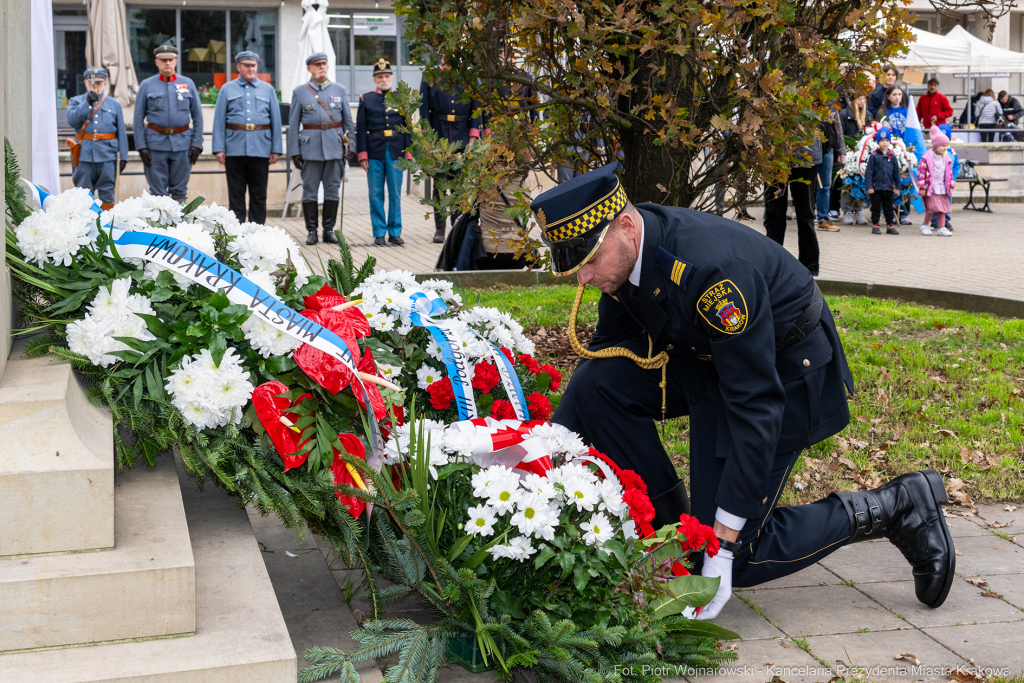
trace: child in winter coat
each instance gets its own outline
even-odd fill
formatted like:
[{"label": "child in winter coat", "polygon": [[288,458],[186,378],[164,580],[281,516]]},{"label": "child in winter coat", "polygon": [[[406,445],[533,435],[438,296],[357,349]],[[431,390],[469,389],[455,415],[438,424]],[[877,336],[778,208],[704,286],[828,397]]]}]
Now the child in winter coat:
[{"label": "child in winter coat", "polygon": [[933,215],[938,216],[938,236],[951,236],[952,232],[945,227],[946,214],[951,211],[951,193],[955,186],[955,179],[952,160],[946,154],[950,139],[935,126],[930,131],[932,150],[924,154],[918,168],[918,177],[920,192],[924,200],[925,210],[924,220],[921,226],[921,234],[926,235],[933,235],[933,230],[930,224]]},{"label": "child in winter coat", "polygon": [[894,205],[894,197],[900,186],[900,172],[896,158],[889,149],[891,134],[889,128],[880,128],[876,134],[877,148],[870,156],[864,177],[866,187],[871,199],[871,220],[873,225],[872,234],[881,234],[879,226],[880,210],[884,210],[887,226],[886,234],[898,235]]},{"label": "child in winter coat", "polygon": [[[954,182],[959,176],[961,164],[957,153],[953,145],[952,128],[950,124],[941,124],[936,127],[951,141],[946,151],[946,156],[951,160]],[[947,212],[945,215],[945,226],[947,230],[952,231],[953,227],[951,219],[951,214]],[[934,229],[938,229],[938,212],[933,217],[930,225]]]}]

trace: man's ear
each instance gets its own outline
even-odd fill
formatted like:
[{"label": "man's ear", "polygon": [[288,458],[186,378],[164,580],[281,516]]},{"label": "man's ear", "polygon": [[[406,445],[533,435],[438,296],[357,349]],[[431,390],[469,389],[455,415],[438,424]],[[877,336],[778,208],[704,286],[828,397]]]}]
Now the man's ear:
[{"label": "man's ear", "polygon": [[633,240],[637,238],[640,230],[640,226],[639,222],[632,213],[624,210],[618,219],[619,226],[623,229],[628,239]]}]

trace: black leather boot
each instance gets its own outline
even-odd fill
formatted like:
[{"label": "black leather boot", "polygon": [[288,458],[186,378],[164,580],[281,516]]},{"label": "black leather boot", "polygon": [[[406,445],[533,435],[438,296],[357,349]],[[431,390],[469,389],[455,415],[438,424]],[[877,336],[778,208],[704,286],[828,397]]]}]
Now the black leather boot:
[{"label": "black leather boot", "polygon": [[684,482],[680,481],[673,488],[652,499],[651,501],[655,511],[655,516],[651,524],[656,531],[664,526],[679,523],[681,513],[690,514],[690,506]]},{"label": "black leather boot", "polygon": [[339,200],[325,200],[323,207],[322,227],[323,231],[323,241],[326,243],[337,244],[338,240],[334,233],[338,212]]},{"label": "black leather boot", "polygon": [[945,521],[941,506],[948,501],[941,476],[934,469],[903,474],[877,489],[853,493],[836,493],[849,514],[851,527],[850,543],[885,537],[897,547],[912,566],[917,598],[924,604],[933,608],[939,607],[947,597],[955,574],[955,551],[953,541]]},{"label": "black leather boot", "polygon": [[318,203],[314,201],[312,202],[302,202],[304,220],[308,235],[306,245],[315,245],[318,241],[317,231],[318,227]]},{"label": "black leather boot", "polygon": [[443,223],[436,225],[435,229],[435,233],[433,237],[433,243],[444,243],[445,239],[446,225]]}]

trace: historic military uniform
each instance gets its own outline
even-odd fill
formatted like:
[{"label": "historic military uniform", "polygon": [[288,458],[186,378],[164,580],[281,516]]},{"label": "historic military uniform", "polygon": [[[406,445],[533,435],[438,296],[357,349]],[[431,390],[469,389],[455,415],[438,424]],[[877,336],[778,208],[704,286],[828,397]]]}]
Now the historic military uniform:
[{"label": "historic military uniform", "polygon": [[[475,100],[468,102],[461,102],[463,89],[457,86],[452,93],[433,86],[423,79],[420,86],[422,101],[420,112],[421,122],[428,123],[440,138],[447,140],[460,148],[465,148],[472,139],[479,138],[481,126],[480,114],[481,104]],[[434,243],[443,243],[445,232],[445,216],[436,210],[434,216],[436,232],[433,239]],[[456,172],[450,172],[436,177],[434,181],[441,179],[450,180],[455,178]],[[440,191],[435,181],[433,191],[434,200],[440,200]],[[453,226],[459,215],[453,214],[451,218]]]},{"label": "historic military uniform", "polygon": [[[597,329],[553,417],[625,468],[636,470],[647,484],[656,512],[655,527],[677,521],[681,512],[688,511],[686,493],[659,440],[654,419],[690,415],[690,480],[694,516],[709,526],[716,520],[739,533],[739,542],[722,545],[734,558],[731,568],[732,586],[752,586],[798,571],[848,543],[881,536],[892,538],[913,565],[919,600],[933,607],[945,600],[954,572],[954,549],[939,506],[946,501],[941,479],[935,471],[909,473],[874,491],[835,494],[811,504],[785,508],[775,507],[800,451],[840,431],[850,422],[846,394],[854,385],[831,313],[811,275],[791,254],[759,233],[723,218],[683,208],[641,204],[636,207],[642,220],[638,259],[628,281],[613,295],[601,295]],[[532,205],[557,274],[570,274],[584,267],[598,250],[611,225],[628,203],[612,164],[569,181],[539,196]],[[645,370],[615,347],[630,349],[641,360],[667,353],[667,366],[653,361]]]},{"label": "historic military uniform", "polygon": [[[91,190],[100,201],[103,209],[111,208],[115,200],[116,168],[119,154],[122,169],[128,159],[128,143],[121,105],[116,99],[103,93],[96,102],[89,102],[89,94],[80,95],[69,99],[67,114],[68,124],[77,130],[75,136],[80,142],[79,159],[72,171],[72,179],[76,187],[83,187]],[[107,80],[107,71],[101,68],[89,68],[83,76],[87,79],[94,76]]]},{"label": "historic military uniform", "polygon": [[[297,86],[292,94],[288,134],[288,154],[300,164],[303,185],[302,206],[308,234],[307,244],[317,244],[318,191],[322,182],[324,190],[323,219],[323,237],[325,242],[336,243],[337,239],[333,233],[338,215],[340,186],[343,179],[347,139],[354,135],[355,130],[345,87],[329,80],[319,83],[311,78],[307,83]],[[328,57],[323,53],[317,53],[307,58],[307,65]]]},{"label": "historic military uniform", "polygon": [[[266,222],[266,202],[270,154],[282,154],[282,142],[280,108],[274,87],[258,78],[248,81],[240,76],[225,84],[219,92],[215,108],[212,147],[213,154],[224,153],[230,209],[241,223],[247,221],[262,224]],[[242,59],[259,59],[258,53],[249,51],[238,52],[235,58],[236,63]],[[245,197],[247,189],[249,194],[248,218],[246,213]]]},{"label": "historic military uniform", "polygon": [[[404,172],[394,166],[411,144],[411,134],[397,131],[396,126],[406,126],[407,122],[398,111],[387,106],[385,102],[385,92],[376,89],[361,95],[356,120],[356,148],[358,160],[369,160],[368,180],[372,229],[375,243],[382,244],[386,234],[392,242],[399,240],[402,227],[401,216],[401,186]],[[389,64],[382,58],[374,66],[374,75],[381,73],[392,73]],[[389,202],[387,217],[384,211],[384,189],[386,183]]]},{"label": "historic military uniform", "polygon": [[[140,84],[135,105],[133,129],[137,151],[146,150],[151,161],[146,165],[144,156],[145,173],[151,195],[169,196],[180,201],[185,201],[191,168],[203,146],[203,122],[200,98],[193,80],[179,74],[173,74],[169,77],[158,74],[146,79]],[[154,55],[169,54],[177,55],[177,47],[161,46],[154,51]]]}]

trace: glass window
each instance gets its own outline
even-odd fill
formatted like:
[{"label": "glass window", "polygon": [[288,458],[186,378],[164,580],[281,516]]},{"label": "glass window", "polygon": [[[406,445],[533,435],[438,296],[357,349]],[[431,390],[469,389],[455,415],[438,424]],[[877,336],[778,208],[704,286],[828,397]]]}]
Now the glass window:
[{"label": "glass window", "polygon": [[354,37],[354,64],[367,66],[375,64],[381,57],[392,65],[396,64],[397,34],[397,18],[395,14],[389,15],[353,15]]},{"label": "glass window", "polygon": [[178,69],[180,73],[192,79],[198,87],[223,85],[227,68],[228,60],[226,48],[226,12],[222,10],[180,10],[182,43]]},{"label": "glass window", "polygon": [[158,73],[154,62],[153,50],[163,44],[177,45],[176,32],[176,10],[133,8],[128,10],[128,28],[130,52],[139,82]]},{"label": "glass window", "polygon": [[231,49],[228,55],[231,65],[232,79],[237,72],[234,62],[234,55],[243,50],[253,51],[260,55],[258,77],[272,84],[276,81],[276,11],[242,11],[232,10],[230,14],[231,24],[230,34],[231,38]]},{"label": "glass window", "polygon": [[68,30],[55,30],[55,64],[56,70],[57,108],[66,108],[68,100],[74,96],[84,94],[86,90],[84,84],[84,72],[87,67],[85,47],[86,43],[86,31]]},{"label": "glass window", "polygon": [[328,15],[328,28],[335,53],[337,66],[348,66],[350,63],[350,53],[351,16],[346,14],[336,14],[332,13]]}]

